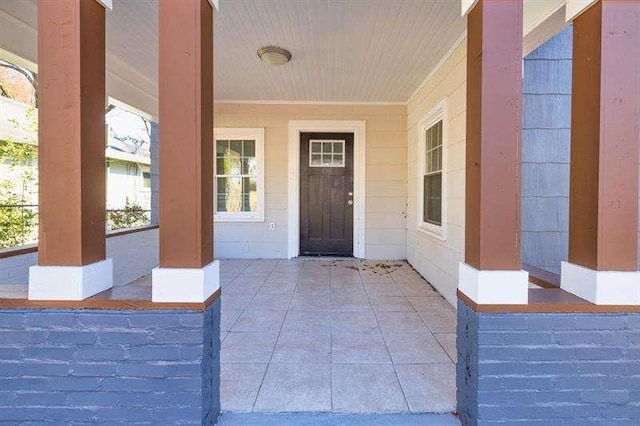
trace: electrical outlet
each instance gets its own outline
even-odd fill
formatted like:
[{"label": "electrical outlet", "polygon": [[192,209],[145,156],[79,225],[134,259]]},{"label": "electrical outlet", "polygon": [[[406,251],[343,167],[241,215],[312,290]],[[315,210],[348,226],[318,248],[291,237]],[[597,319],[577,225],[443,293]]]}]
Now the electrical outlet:
[{"label": "electrical outlet", "polygon": [[270,222],[269,225],[269,229],[270,231],[274,231],[276,227],[276,226],[275,222]]},{"label": "electrical outlet", "polygon": [[249,250],[249,242],[245,242],[244,245],[244,252],[248,252]]}]

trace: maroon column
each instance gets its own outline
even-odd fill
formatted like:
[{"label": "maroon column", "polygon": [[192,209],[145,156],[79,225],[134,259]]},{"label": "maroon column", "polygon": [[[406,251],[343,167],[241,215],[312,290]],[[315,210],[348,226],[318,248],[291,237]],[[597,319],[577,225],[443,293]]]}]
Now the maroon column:
[{"label": "maroon column", "polygon": [[105,8],[96,1],[75,0],[38,1],[39,131],[39,264],[45,266],[81,266],[105,259]]},{"label": "maroon column", "polygon": [[639,131],[640,107],[640,56],[639,29],[640,3],[636,1],[616,1],[600,0],[573,21],[573,44],[570,201],[569,246],[569,262],[596,270],[637,271]]},{"label": "maroon column", "polygon": [[520,205],[522,82],[522,28],[523,12],[521,0],[480,0],[468,14],[467,65],[467,106],[465,263],[479,270],[520,270]]},{"label": "maroon column", "polygon": [[160,100],[159,175],[160,192],[159,203],[160,245],[160,267],[200,268],[213,261],[213,9],[208,0],[164,0],[159,3],[159,96]]}]

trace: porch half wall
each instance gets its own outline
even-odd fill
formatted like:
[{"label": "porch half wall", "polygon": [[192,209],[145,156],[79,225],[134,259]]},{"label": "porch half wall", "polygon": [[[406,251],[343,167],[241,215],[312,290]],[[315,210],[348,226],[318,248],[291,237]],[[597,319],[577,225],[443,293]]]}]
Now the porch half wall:
[{"label": "porch half wall", "polygon": [[[287,258],[288,231],[288,170],[289,120],[364,120],[366,124],[366,161],[365,254],[366,259],[406,259],[406,233],[405,224],[406,202],[406,106],[400,105],[262,104],[242,103],[216,103],[214,110],[215,128],[265,128],[265,222],[216,222],[214,233],[215,254],[217,258]],[[275,230],[269,231],[270,222],[275,223]]]},{"label": "porch half wall", "polygon": [[[148,227],[132,232],[126,230],[114,231],[106,236],[106,250],[107,258],[113,259],[114,269],[114,286],[125,285],[140,277],[150,274],[152,269],[158,265],[158,251],[159,239],[157,227]],[[37,248],[28,245],[18,254],[12,255],[12,250],[5,250],[7,256],[0,256],[0,285],[28,285],[29,267],[37,265]]]}]

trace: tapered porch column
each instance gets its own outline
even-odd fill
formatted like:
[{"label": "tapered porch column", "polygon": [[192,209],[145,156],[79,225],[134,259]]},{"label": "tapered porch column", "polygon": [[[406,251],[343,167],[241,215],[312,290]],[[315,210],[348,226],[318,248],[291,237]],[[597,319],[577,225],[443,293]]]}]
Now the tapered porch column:
[{"label": "tapered porch column", "polygon": [[39,234],[38,265],[30,268],[29,281],[29,299],[80,300],[112,287],[112,261],[105,258],[105,7],[96,1],[72,0],[47,1],[39,0],[38,5],[39,126]]},{"label": "tapered porch column", "polygon": [[522,64],[522,38],[523,6],[521,0],[479,0],[468,12],[467,67],[467,106],[465,263],[459,264],[459,290],[476,303],[507,304],[527,304],[528,286],[528,273],[521,270],[520,249],[520,204]]},{"label": "tapered porch column", "polygon": [[203,302],[219,288],[219,265],[213,259],[213,20],[213,5],[207,0],[165,0],[159,3],[159,119],[159,185],[160,266],[153,271],[153,300],[169,302]]},{"label": "tapered porch column", "polygon": [[573,22],[573,49],[570,188],[569,262],[562,262],[561,288],[597,304],[640,304],[640,275],[638,271],[638,188],[640,97],[640,56],[639,29],[640,3],[633,1],[618,1],[600,0],[584,11]]}]

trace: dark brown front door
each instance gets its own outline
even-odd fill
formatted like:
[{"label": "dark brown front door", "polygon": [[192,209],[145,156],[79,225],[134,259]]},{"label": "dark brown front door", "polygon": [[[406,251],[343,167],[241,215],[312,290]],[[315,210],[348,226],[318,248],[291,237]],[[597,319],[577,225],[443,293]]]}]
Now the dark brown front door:
[{"label": "dark brown front door", "polygon": [[353,133],[301,133],[300,142],[300,255],[311,255],[353,256]]}]

